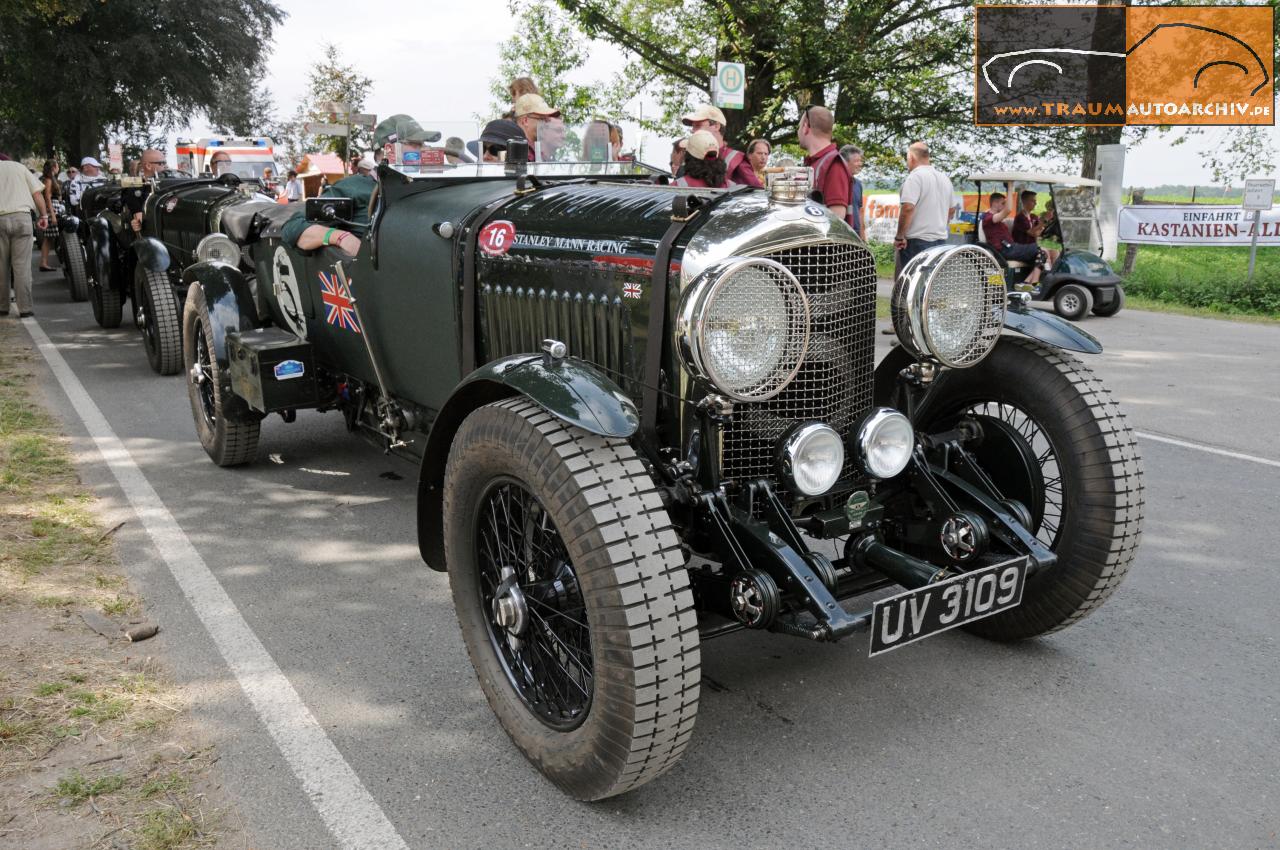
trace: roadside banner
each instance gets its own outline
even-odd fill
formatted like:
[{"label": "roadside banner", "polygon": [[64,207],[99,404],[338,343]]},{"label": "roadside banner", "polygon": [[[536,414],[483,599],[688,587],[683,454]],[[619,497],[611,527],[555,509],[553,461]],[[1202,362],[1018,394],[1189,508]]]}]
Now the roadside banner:
[{"label": "roadside banner", "polygon": [[108,145],[109,158],[109,169],[122,172],[124,167],[123,156],[123,146],[119,143],[112,143]]},{"label": "roadside banner", "polygon": [[[1249,245],[1254,234],[1254,214],[1235,206],[1197,204],[1193,205],[1142,205],[1121,207],[1119,219],[1119,241],[1132,244],[1221,246],[1226,245]],[[1261,212],[1257,227],[1258,244],[1280,246],[1280,208]]]},{"label": "roadside banner", "polygon": [[[900,211],[900,199],[898,193],[868,195],[864,194],[863,205],[865,228],[866,241],[891,243],[896,233]],[[948,226],[951,234],[961,235],[973,232],[976,220],[977,197],[975,193],[955,193],[953,197]]]}]

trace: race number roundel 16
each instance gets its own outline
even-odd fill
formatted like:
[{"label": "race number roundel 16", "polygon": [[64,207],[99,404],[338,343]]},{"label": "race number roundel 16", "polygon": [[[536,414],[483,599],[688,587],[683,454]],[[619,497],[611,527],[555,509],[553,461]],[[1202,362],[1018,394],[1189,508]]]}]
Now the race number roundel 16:
[{"label": "race number roundel 16", "polygon": [[509,221],[499,220],[488,223],[480,232],[478,238],[478,245],[485,254],[491,256],[500,256],[506,254],[514,241],[515,231],[513,224]]}]

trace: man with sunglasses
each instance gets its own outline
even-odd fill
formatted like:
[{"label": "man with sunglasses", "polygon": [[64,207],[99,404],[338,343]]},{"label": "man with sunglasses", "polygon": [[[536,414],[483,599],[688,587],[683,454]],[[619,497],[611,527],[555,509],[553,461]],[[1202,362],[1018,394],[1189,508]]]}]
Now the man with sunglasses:
[{"label": "man with sunglasses", "polygon": [[742,184],[757,188],[763,188],[762,184],[755,174],[748,159],[744,153],[728,146],[723,136],[723,128],[727,122],[723,112],[715,106],[708,104],[701,104],[694,111],[682,117],[682,123],[690,127],[692,132],[703,130],[710,132],[716,139],[720,156],[726,167],[726,174],[729,185]]},{"label": "man with sunglasses", "polygon": [[837,216],[852,226],[852,221],[850,216],[852,176],[846,163],[832,139],[834,127],[834,116],[830,109],[812,104],[802,112],[797,131],[798,141],[808,154],[805,158],[804,165],[813,169],[813,194]]},{"label": "man with sunglasses", "polygon": [[509,119],[496,119],[485,125],[480,138],[481,154],[482,161],[488,163],[499,163],[504,161],[508,142],[512,140],[520,140],[526,138],[524,131],[516,122]]}]

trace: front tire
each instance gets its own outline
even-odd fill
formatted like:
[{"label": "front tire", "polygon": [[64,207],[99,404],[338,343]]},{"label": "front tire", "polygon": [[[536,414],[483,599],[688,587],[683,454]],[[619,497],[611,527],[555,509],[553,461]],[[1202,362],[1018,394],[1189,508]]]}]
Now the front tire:
[{"label": "front tire", "polygon": [[140,327],[148,360],[153,370],[161,375],[177,374],[183,366],[182,331],[178,303],[165,272],[144,269],[140,265],[135,272],[135,291],[137,300],[135,319],[141,318]]},{"label": "front tire", "polygon": [[68,285],[70,299],[74,302],[84,302],[88,296],[88,283],[86,255],[78,234],[69,232],[63,234],[64,249],[65,275]]},{"label": "front tire", "polygon": [[[985,465],[1006,495],[1038,493],[1040,504],[1027,504],[1035,519],[1031,530],[1058,555],[1059,562],[1028,579],[1020,607],[969,625],[971,631],[998,640],[1019,640],[1055,631],[1071,625],[1101,606],[1120,584],[1131,565],[1140,540],[1145,501],[1141,459],[1133,432],[1103,383],[1076,356],[1032,340],[1004,336],[979,367],[947,371],[920,408],[916,422],[922,430],[965,414],[998,418],[1011,427],[986,439],[1024,439],[1030,457],[1039,459],[1039,481],[1022,486],[1008,478],[1008,469]],[[980,464],[983,450],[996,454],[997,445],[975,449]]]},{"label": "front tire", "polygon": [[224,375],[213,348],[213,329],[203,291],[199,285],[193,283],[187,295],[183,318],[183,360],[186,370],[189,398],[200,442],[208,455],[220,467],[239,465],[253,460],[257,452],[261,422],[250,413],[232,418],[228,416],[228,408],[234,405],[235,400],[231,393],[229,376]]},{"label": "front tire", "polygon": [[[691,737],[698,706],[700,678],[699,631],[681,547],[651,476],[628,443],[596,436],[564,424],[526,399],[516,398],[481,407],[464,421],[453,441],[443,491],[446,563],[459,624],[482,689],[503,728],[530,762],[564,791],[580,800],[595,800],[626,792],[663,774],[679,759]],[[502,618],[522,604],[527,614],[523,628]]]},{"label": "front tire", "polygon": [[1087,316],[1093,307],[1093,299],[1092,294],[1086,287],[1072,283],[1062,286],[1054,295],[1054,309],[1057,314],[1070,321],[1078,321]]},{"label": "front tire", "polygon": [[103,269],[89,288],[89,297],[95,320],[102,328],[113,329],[120,326],[123,313],[123,294],[110,286],[109,269]]}]

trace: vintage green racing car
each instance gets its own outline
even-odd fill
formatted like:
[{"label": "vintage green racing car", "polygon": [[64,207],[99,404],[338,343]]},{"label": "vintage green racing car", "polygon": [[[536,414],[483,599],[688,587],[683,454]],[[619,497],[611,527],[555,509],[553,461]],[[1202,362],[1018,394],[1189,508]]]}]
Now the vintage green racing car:
[{"label": "vintage green racing car", "polygon": [[[184,365],[196,432],[212,460],[227,467],[255,460],[262,417],[308,409],[341,411],[349,428],[419,463],[417,539],[426,565],[447,572],[463,637],[488,702],[515,744],[540,771],[575,798],[599,799],[631,790],[669,770],[689,744],[699,709],[701,641],[745,627],[825,642],[863,633],[874,656],[958,626],[1002,642],[1030,638],[1072,625],[1110,597],[1133,561],[1144,516],[1143,477],[1135,438],[1104,384],[1071,351],[1098,352],[1095,339],[1006,291],[999,266],[974,245],[937,247],[912,260],[896,284],[891,305],[898,345],[876,366],[876,265],[863,242],[808,195],[807,169],[783,170],[765,190],[692,190],[667,186],[646,166],[615,161],[526,163],[524,142],[512,141],[503,163],[468,163],[425,153],[414,167],[383,163],[370,225],[354,258],[332,247],[303,252],[282,241],[279,226],[244,228],[252,269],[214,259],[185,268]],[[314,201],[308,216],[329,228],[351,218],[349,203]]]}]

